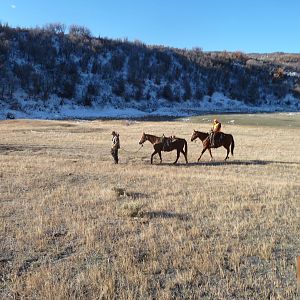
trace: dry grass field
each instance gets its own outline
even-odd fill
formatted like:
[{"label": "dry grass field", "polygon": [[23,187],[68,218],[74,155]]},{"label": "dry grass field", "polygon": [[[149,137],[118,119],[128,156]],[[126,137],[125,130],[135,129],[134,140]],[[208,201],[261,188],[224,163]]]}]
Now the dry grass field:
[{"label": "dry grass field", "polygon": [[[224,164],[225,149],[212,150],[216,162],[209,162],[209,154],[205,153],[200,164],[195,163],[202,148],[199,140],[195,143],[189,142],[193,129],[208,131],[208,121],[195,118],[188,121],[139,121],[36,121],[26,120],[0,121],[0,299],[7,299],[297,299],[298,291],[296,279],[295,260],[300,250],[300,116],[296,116],[292,127],[281,126],[283,122],[278,114],[279,124],[252,124],[224,123],[224,131],[233,134],[235,141],[235,154]],[[143,132],[155,134],[175,134],[188,140],[188,166],[181,155],[178,165],[174,166],[175,152],[163,154],[163,164],[159,164],[158,158],[150,165],[152,146],[148,142],[138,153],[138,142]],[[110,154],[111,130],[121,132],[120,165],[114,165]]]}]

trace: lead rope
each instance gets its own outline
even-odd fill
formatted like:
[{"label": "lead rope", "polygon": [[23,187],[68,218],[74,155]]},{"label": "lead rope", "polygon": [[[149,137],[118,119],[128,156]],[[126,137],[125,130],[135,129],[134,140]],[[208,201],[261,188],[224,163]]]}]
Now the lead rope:
[{"label": "lead rope", "polygon": [[129,153],[133,153],[133,154],[138,152],[142,149],[143,145],[143,143],[137,151],[129,151],[123,148],[121,148],[119,149]]}]

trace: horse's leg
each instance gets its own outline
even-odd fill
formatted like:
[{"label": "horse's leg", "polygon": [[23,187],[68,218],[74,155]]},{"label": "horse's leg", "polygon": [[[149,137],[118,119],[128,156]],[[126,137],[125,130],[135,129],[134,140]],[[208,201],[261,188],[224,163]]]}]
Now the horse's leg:
[{"label": "horse's leg", "polygon": [[187,165],[188,163],[186,151],[185,153],[183,150],[182,148],[181,153],[184,155],[185,159]]},{"label": "horse's leg", "polygon": [[180,154],[180,150],[178,148],[177,151],[177,157],[174,163],[172,164],[176,164],[179,158]]},{"label": "horse's leg", "polygon": [[160,159],[160,163],[162,163],[162,160],[161,151],[158,152]]},{"label": "horse's leg", "polygon": [[[203,149],[200,156],[197,161],[198,162],[199,162],[201,158],[204,153],[208,148],[204,147],[206,148],[203,148]],[[210,152],[210,149],[209,150]]]},{"label": "horse's leg", "polygon": [[225,149],[226,147],[227,153],[227,154],[224,160],[227,161],[225,160],[229,159],[229,156],[230,150],[229,146],[225,146],[224,144]]},{"label": "horse's leg", "polygon": [[212,155],[211,148],[208,148],[210,155],[211,158],[210,161],[213,161],[214,159]]},{"label": "horse's leg", "polygon": [[153,156],[158,152],[156,150],[152,153],[151,158],[151,164],[153,164]]}]

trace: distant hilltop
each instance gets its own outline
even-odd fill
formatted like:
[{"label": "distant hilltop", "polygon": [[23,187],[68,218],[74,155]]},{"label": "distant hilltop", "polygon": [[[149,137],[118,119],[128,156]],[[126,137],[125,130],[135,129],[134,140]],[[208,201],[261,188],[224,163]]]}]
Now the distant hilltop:
[{"label": "distant hilltop", "polygon": [[67,31],[63,24],[49,24],[44,27],[31,29],[14,28],[1,24],[0,29],[0,100],[1,118],[12,116],[18,112],[30,115],[33,111],[48,112],[59,115],[62,108],[67,106],[73,109],[111,107],[115,109],[124,109],[133,108],[142,111],[152,112],[163,107],[185,107],[189,109],[231,111],[248,108],[286,110],[300,111],[300,54],[275,53],[265,54],[234,52],[204,52],[200,47],[189,50],[160,46],[146,45],[140,41],[116,40],[99,37],[93,37],[87,28],[74,25]]}]

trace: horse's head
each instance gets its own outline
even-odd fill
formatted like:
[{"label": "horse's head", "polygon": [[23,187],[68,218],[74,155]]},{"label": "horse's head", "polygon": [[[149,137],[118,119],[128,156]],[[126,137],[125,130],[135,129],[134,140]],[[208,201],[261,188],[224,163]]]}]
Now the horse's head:
[{"label": "horse's head", "polygon": [[143,132],[142,136],[139,142],[139,144],[143,144],[147,139],[146,134]]},{"label": "horse's head", "polygon": [[194,130],[192,136],[191,137],[191,141],[194,141],[198,136],[198,132]]}]

